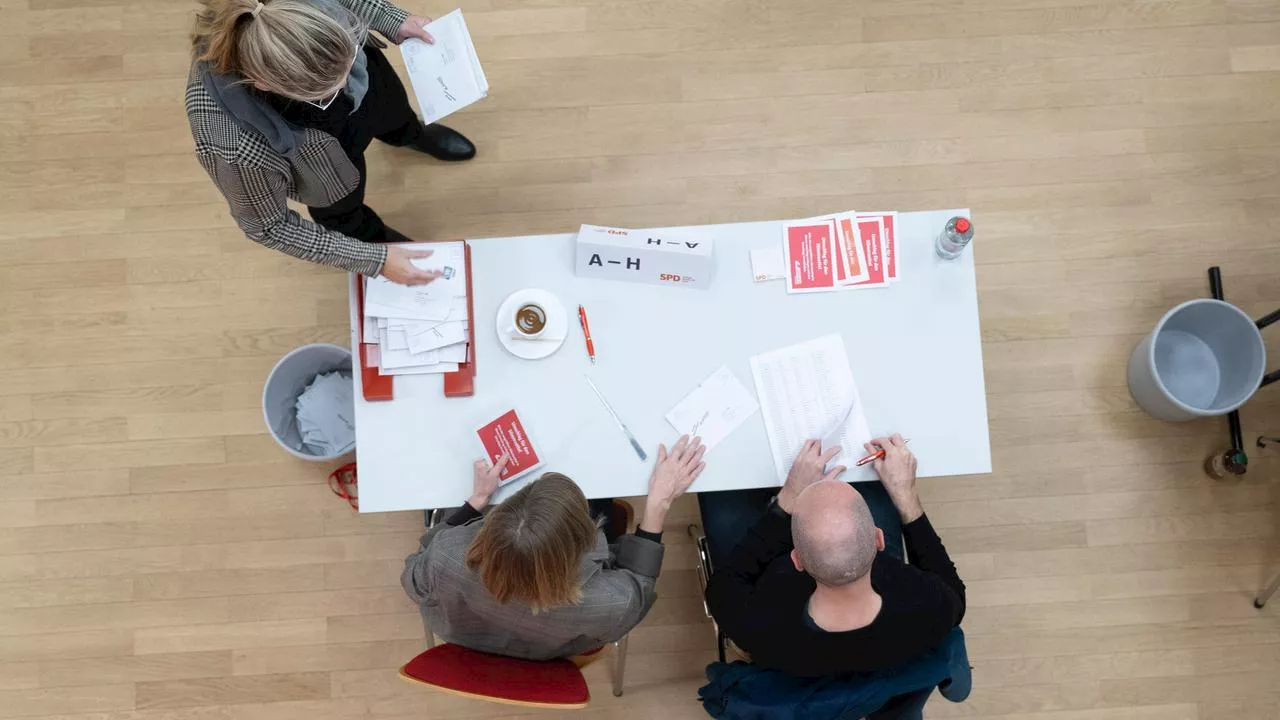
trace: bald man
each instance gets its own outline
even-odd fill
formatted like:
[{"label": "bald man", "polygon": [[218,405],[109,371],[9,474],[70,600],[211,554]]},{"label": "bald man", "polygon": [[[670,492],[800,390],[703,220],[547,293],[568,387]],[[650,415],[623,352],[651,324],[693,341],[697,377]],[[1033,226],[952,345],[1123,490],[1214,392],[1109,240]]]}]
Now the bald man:
[{"label": "bald man", "polygon": [[[885,457],[874,464],[881,483],[857,483],[856,488],[837,479],[845,468],[826,469],[834,451],[823,452],[817,440],[809,442],[801,451],[780,492],[731,550],[712,560],[716,565],[706,593],[708,604],[721,629],[759,665],[803,677],[893,669],[919,657],[941,643],[965,614],[965,587],[940,540],[923,511],[916,489],[916,461],[899,435],[871,441],[868,450],[885,449]],[[883,496],[896,514],[893,522],[878,522],[873,510]],[[904,539],[911,564],[904,562],[900,544]],[[887,543],[884,524],[893,527]]]}]

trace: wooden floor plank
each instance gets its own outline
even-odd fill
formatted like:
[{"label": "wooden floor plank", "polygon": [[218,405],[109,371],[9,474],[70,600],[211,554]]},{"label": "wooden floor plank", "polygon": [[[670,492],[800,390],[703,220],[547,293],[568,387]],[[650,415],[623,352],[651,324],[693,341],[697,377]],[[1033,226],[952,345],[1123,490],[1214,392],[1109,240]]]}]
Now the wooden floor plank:
[{"label": "wooden floor plank", "polygon": [[[652,226],[801,217],[840,209],[972,208],[994,473],[921,481],[923,501],[970,587],[966,630],[976,689],[966,704],[932,700],[928,716],[1031,720],[1210,720],[1280,716],[1280,603],[1257,612],[1250,598],[1280,567],[1280,451],[1251,449],[1247,479],[1214,484],[1200,464],[1226,441],[1220,418],[1173,425],[1146,417],[1127,394],[1124,369],[1132,348],[1171,305],[1206,295],[1206,267],[1222,266],[1228,298],[1256,316],[1280,306],[1280,12],[1273,0],[806,0],[467,0],[462,3],[493,93],[447,121],[478,142],[475,161],[450,166],[377,145],[369,151],[369,203],[399,229],[421,240],[571,231],[583,223]],[[267,435],[259,407],[262,382],[280,355],[305,342],[347,342],[345,275],[269,252],[242,236],[193,154],[181,103],[194,4],[112,0],[0,0],[0,515],[0,716],[52,720],[384,720],[548,716],[431,693],[398,680],[394,669],[423,648],[421,617],[398,585],[402,563],[423,529],[420,512],[359,516],[323,487],[329,467],[292,460]],[[632,635],[626,695],[608,694],[607,662],[586,668],[594,697],[583,718],[657,720],[705,717],[694,693],[714,651],[683,526],[697,519],[696,502],[682,498],[670,514],[659,602]],[[1280,435],[1280,396],[1265,390],[1242,411],[1246,435]],[[1269,333],[1267,349],[1280,358],[1280,334]]]}]

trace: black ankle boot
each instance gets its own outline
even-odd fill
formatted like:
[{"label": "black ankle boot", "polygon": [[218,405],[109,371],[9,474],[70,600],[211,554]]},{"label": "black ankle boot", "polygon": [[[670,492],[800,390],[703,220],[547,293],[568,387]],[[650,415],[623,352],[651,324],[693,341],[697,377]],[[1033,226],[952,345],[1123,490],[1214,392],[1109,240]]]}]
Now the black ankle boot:
[{"label": "black ankle boot", "polygon": [[448,127],[435,123],[424,126],[422,134],[416,142],[408,146],[442,161],[464,161],[473,158],[476,153],[476,146],[460,133]]}]

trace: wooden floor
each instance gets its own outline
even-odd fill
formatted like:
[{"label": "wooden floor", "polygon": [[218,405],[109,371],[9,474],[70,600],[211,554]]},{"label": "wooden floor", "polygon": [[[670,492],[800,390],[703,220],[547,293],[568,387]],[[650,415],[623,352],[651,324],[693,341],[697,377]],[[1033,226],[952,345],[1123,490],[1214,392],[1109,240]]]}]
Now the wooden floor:
[{"label": "wooden floor", "polygon": [[[1250,598],[1280,565],[1278,459],[1258,452],[1243,483],[1215,486],[1199,465],[1226,437],[1222,421],[1167,425],[1137,412],[1123,384],[1127,353],[1170,305],[1206,294],[1205,268],[1222,265],[1228,297],[1256,316],[1280,305],[1280,9],[1273,0],[468,0],[462,3],[493,89],[490,98],[450,120],[480,145],[475,162],[447,167],[399,150],[372,150],[370,201],[396,227],[422,239],[570,231],[582,222],[637,226],[782,218],[848,209],[973,208],[995,473],[924,481],[925,503],[969,586],[968,641],[977,687],[967,704],[932,703],[929,715],[1046,720],[1215,720],[1280,717],[1280,604],[1255,612]],[[323,487],[328,467],[290,461],[265,434],[258,403],[264,375],[279,356],[302,342],[346,340],[345,277],[259,248],[239,234],[194,158],[182,105],[191,3],[181,0],[0,0],[0,716],[93,720],[294,720],[523,717],[522,711],[433,694],[398,681],[394,669],[422,647],[420,618],[396,582],[402,558],[416,543],[420,514],[357,516]],[[686,500],[671,519],[659,604],[632,636],[625,697],[611,698],[603,666],[588,671],[595,698],[585,717],[676,720],[703,716],[693,697],[712,648],[682,527],[694,514]],[[1280,435],[1280,390],[1262,393],[1243,414],[1250,441],[1262,430]]]}]

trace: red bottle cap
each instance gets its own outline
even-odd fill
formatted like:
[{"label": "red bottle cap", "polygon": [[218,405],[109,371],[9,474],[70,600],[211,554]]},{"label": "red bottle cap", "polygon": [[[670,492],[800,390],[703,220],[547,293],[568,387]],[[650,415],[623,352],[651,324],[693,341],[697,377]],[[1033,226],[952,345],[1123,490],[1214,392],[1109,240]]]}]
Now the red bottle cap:
[{"label": "red bottle cap", "polygon": [[955,225],[955,230],[960,233],[967,233],[971,228],[971,222],[966,218],[961,217],[956,220]]}]

